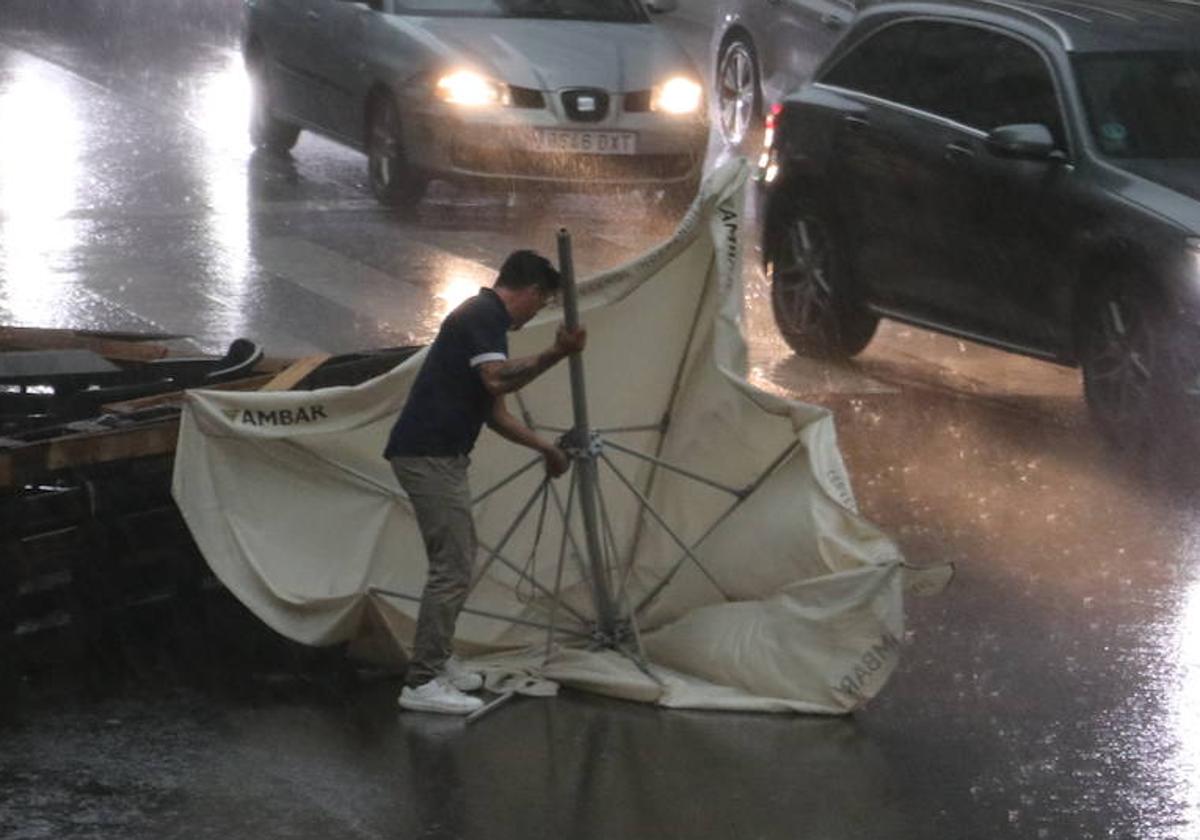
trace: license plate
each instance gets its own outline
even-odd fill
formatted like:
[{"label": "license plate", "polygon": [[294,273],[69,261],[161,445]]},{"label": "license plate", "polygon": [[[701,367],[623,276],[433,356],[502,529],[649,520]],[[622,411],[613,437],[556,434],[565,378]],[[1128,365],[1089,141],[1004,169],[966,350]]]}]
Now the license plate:
[{"label": "license plate", "polygon": [[636,154],[636,132],[586,131],[546,129],[538,129],[533,132],[531,146],[534,151],[543,152],[561,152],[586,154],[631,155]]}]

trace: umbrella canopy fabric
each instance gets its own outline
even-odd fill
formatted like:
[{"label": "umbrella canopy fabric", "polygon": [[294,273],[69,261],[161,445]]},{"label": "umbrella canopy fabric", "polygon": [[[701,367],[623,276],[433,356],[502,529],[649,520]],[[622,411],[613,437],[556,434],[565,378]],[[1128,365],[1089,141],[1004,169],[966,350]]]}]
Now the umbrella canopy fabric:
[{"label": "umbrella canopy fabric", "polygon": [[[714,172],[672,239],[631,263],[579,283],[579,306],[590,337],[583,361],[598,466],[607,588],[632,632],[626,655],[588,643],[595,615],[591,574],[575,491],[567,476],[547,485],[532,454],[485,430],[472,456],[470,479],[476,505],[482,575],[459,622],[456,643],[497,676],[527,674],[604,693],[678,707],[845,713],[875,695],[895,668],[904,632],[903,594],[912,588],[939,591],[950,577],[948,566],[913,569],[888,537],[858,513],[828,410],[766,393],[747,381],[741,282],[744,162],[738,160]],[[393,370],[359,386],[290,392],[189,391],[177,449],[173,493],[202,552],[220,580],[265,623],[297,642],[320,645],[388,636],[401,658],[415,626],[417,603],[388,593],[419,594],[425,578],[424,550],[411,508],[381,455],[387,433],[425,356],[422,351]],[[520,391],[519,408],[549,434],[573,427],[570,382],[564,363]],[[562,313],[550,310],[510,337],[513,357],[540,350],[550,342]],[[546,626],[557,631],[549,649]]]}]

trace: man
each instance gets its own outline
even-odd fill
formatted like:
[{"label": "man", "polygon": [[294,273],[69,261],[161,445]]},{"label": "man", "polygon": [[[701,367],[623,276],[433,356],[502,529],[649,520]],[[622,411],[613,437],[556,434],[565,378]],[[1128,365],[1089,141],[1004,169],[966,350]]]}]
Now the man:
[{"label": "man", "polygon": [[456,620],[467,596],[477,547],[467,477],[468,457],[484,422],[504,438],[542,453],[548,475],[556,477],[568,470],[569,456],[526,426],[508,411],[504,395],[518,390],[565,357],[584,350],[587,332],[559,327],[554,343],[539,355],[508,359],[507,331],[520,328],[545,306],[559,286],[560,276],[547,259],[529,250],[513,252],[505,261],[492,288],[483,290],[447,315],[416,378],[405,405],[392,430],[384,453],[412,504],[426,548],[429,571],[420,606],[413,654],[398,705],[406,709],[466,715],[482,706],[482,700],[464,693],[482,687],[481,675],[465,670],[450,654]]}]

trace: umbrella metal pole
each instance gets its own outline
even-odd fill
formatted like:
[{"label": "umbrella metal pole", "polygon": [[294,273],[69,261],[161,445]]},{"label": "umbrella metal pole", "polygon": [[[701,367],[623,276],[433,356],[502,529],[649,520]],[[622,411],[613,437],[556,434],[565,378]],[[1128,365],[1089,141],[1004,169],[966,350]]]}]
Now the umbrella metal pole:
[{"label": "umbrella metal pole", "polygon": [[[593,450],[588,415],[583,361],[579,353],[568,358],[575,425],[571,432],[578,454],[573,464],[577,475],[580,506],[585,532],[586,545],[591,573],[592,593],[596,614],[598,635],[603,639],[614,640],[616,636],[616,617],[605,571],[596,503],[598,480],[598,468]],[[580,325],[570,236],[565,228],[558,231],[557,242],[562,285],[565,323],[568,329],[575,329]]]}]

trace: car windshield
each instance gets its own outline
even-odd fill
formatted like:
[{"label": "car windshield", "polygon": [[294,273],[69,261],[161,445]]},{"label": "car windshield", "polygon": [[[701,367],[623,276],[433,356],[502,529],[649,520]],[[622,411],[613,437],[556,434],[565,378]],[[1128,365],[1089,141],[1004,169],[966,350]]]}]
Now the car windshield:
[{"label": "car windshield", "polygon": [[1077,57],[1075,63],[1092,133],[1100,150],[1108,156],[1122,158],[1161,159],[1200,158],[1200,52],[1182,51],[1157,51],[1153,52],[1090,54]]},{"label": "car windshield", "polygon": [[400,14],[423,16],[488,17],[588,20],[606,22],[647,22],[648,18],[640,4],[634,0],[397,0],[396,7]]}]

